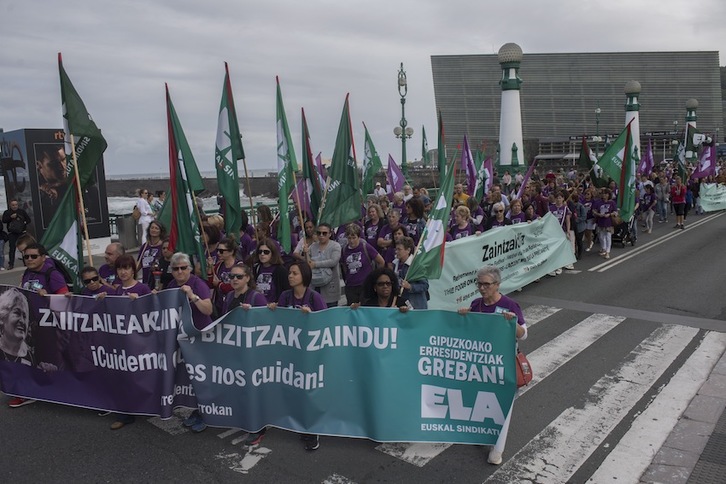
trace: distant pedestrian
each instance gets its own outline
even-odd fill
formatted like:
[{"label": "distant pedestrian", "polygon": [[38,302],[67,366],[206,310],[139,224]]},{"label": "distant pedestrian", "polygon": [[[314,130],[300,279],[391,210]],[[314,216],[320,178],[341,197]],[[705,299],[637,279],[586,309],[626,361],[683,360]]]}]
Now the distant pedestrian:
[{"label": "distant pedestrian", "polygon": [[139,198],[137,199],[136,206],[140,212],[140,216],[138,220],[138,224],[140,232],[140,243],[143,244],[146,242],[148,225],[154,220],[154,213],[148,202],[148,190],[139,188],[138,193]]},{"label": "distant pedestrian", "polygon": [[30,217],[25,210],[19,208],[19,203],[17,199],[12,199],[9,204],[9,208],[3,213],[2,221],[7,227],[8,236],[7,236],[9,256],[8,268],[13,269],[15,260],[16,240],[27,231],[27,225],[31,223]]}]

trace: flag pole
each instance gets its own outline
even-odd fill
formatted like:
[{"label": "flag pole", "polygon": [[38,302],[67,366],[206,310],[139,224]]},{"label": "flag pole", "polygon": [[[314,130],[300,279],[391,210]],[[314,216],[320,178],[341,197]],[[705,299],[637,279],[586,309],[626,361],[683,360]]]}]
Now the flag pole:
[{"label": "flag pole", "polygon": [[85,242],[89,260],[89,265],[93,266],[91,247],[86,218],[82,191],[80,187],[80,180],[73,133],[69,133],[71,143],[72,155],[74,166],[75,183],[77,188],[77,193],[79,201],[80,207],[81,219]]},{"label": "flag pole", "polygon": [[[297,210],[302,231],[304,237],[304,220],[301,208],[300,195],[300,191],[297,185],[296,174],[291,169],[293,178],[293,183],[296,189],[295,189],[297,201]],[[294,251],[294,248],[291,249]]]},{"label": "flag pole", "polygon": [[247,192],[250,204],[250,214],[253,226],[256,225],[256,212],[254,208],[251,192],[250,180],[248,175],[248,171],[245,158],[242,159],[247,187]]},{"label": "flag pole", "polygon": [[[199,234],[204,246],[205,251],[205,255],[210,255],[207,239],[204,237],[203,226],[203,222],[201,218],[201,214],[200,213],[198,204],[196,202],[196,194],[192,193],[192,202],[194,206],[195,213],[197,217],[199,229]],[[210,269],[208,266],[207,270],[208,274]]]},{"label": "flag pole", "polygon": [[326,180],[325,189],[323,194],[323,198],[321,202],[321,206],[320,206],[317,220],[319,224],[323,211],[325,207],[328,190],[331,181],[331,177],[329,175]]}]

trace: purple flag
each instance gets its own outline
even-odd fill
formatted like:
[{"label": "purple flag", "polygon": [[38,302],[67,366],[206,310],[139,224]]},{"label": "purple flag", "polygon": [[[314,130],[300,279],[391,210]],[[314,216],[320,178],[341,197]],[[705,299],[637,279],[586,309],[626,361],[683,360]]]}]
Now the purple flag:
[{"label": "purple flag", "polygon": [[644,174],[647,176],[651,174],[654,164],[654,158],[652,146],[652,141],[650,138],[648,142],[648,147],[646,151],[643,155],[638,168],[638,174]]},{"label": "purple flag", "polygon": [[321,151],[315,159],[319,177],[320,177],[321,181],[321,187],[325,187],[326,183],[327,175],[327,171],[322,163],[321,155]]},{"label": "purple flag", "polygon": [[526,173],[519,190],[516,196],[517,199],[521,199],[528,182],[534,170],[536,163],[536,158],[530,165],[529,169]]},{"label": "purple flag", "polygon": [[405,178],[403,173],[390,154],[389,155],[388,159],[387,178],[387,186],[386,188],[388,196],[391,201],[393,200],[393,194],[396,192],[402,191]]},{"label": "purple flag", "polygon": [[298,204],[302,212],[307,215],[309,220],[312,220],[313,216],[312,211],[310,205],[310,198],[308,188],[308,182],[305,178],[301,178],[293,189],[291,193],[291,198],[294,202]]},{"label": "purple flag", "polygon": [[691,176],[691,178],[703,178],[716,175],[716,149],[715,144],[711,146],[706,146],[701,155],[697,169]]},{"label": "purple flag", "polygon": [[469,196],[474,196],[476,191],[477,171],[468,142],[467,136],[465,134],[464,137],[461,159],[462,169],[465,174],[467,182],[467,192]]}]

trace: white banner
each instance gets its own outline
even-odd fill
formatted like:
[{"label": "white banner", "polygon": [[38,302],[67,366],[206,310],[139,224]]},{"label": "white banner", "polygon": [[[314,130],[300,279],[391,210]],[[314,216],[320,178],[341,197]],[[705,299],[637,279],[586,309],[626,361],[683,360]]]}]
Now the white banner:
[{"label": "white banner", "polygon": [[490,230],[478,235],[465,237],[458,240],[446,243],[444,265],[440,279],[429,281],[430,309],[456,310],[461,307],[468,307],[473,299],[480,296],[476,284],[476,272],[485,265],[493,265],[499,268],[502,273],[500,292],[509,293],[530,283],[557,269],[576,261],[571,244],[554,216],[548,213],[545,217],[534,222],[516,224]]},{"label": "white banner", "polygon": [[701,206],[705,212],[711,212],[726,209],[726,185],[713,183],[706,184],[702,184],[699,191],[700,203]]}]

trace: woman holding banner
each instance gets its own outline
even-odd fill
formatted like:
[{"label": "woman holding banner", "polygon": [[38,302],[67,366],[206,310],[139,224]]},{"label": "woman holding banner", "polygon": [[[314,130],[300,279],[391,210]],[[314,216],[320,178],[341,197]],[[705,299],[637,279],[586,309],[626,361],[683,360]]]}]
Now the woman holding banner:
[{"label": "woman holding banner", "polygon": [[[501,294],[499,290],[501,279],[501,274],[498,268],[490,265],[482,267],[477,273],[477,287],[482,297],[475,299],[469,308],[461,308],[457,311],[463,315],[473,312],[502,314],[506,320],[517,317],[516,340],[524,340],[527,336],[527,326],[519,304],[510,298]],[[512,410],[511,408],[505,420],[496,443],[490,450],[488,457],[488,463],[499,466],[502,462],[502,455],[505,447]]]},{"label": "woman holding banner", "polygon": [[[267,305],[269,309],[274,310],[278,307],[298,308],[305,313],[327,309],[326,303],[322,296],[311,287],[312,277],[312,269],[305,261],[296,261],[291,264],[288,274],[288,281],[291,288],[285,291],[281,294],[278,303],[272,302]],[[303,441],[305,450],[312,451],[319,449],[319,435],[315,434],[301,434],[301,440]]]},{"label": "woman holding banner", "polygon": [[[404,296],[399,296],[400,290],[397,274],[389,268],[385,267],[379,267],[371,272],[367,277],[363,285],[363,300],[360,305],[370,307],[398,308],[402,312],[408,312],[408,301]],[[354,310],[359,305],[353,305]]]},{"label": "woman holding banner", "polygon": [[[211,324],[212,320],[213,304],[211,300],[211,292],[206,282],[192,273],[193,266],[188,255],[177,251],[171,258],[170,266],[172,271],[173,280],[169,283],[168,288],[180,288],[189,300],[192,311],[192,322],[197,329],[202,330]],[[194,410],[190,416],[183,421],[183,425],[195,432],[203,432],[207,427],[198,410]]]},{"label": "woman holding banner", "polygon": [[413,260],[413,253],[415,246],[412,238],[406,236],[396,242],[396,256],[393,269],[399,280],[400,287],[403,289],[401,296],[407,299],[410,303],[413,309],[427,309],[428,292],[429,284],[427,279],[421,279],[413,281],[407,280],[407,274]]}]

